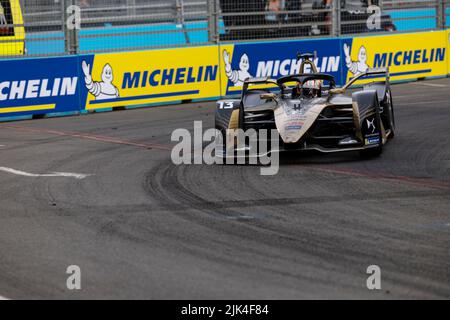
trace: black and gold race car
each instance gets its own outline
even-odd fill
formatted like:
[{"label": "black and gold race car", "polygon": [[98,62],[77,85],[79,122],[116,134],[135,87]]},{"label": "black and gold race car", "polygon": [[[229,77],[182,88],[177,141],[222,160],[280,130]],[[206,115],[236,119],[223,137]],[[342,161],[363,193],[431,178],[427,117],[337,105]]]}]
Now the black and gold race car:
[{"label": "black and gold race car", "polygon": [[[312,73],[302,73],[281,78],[277,80],[266,79],[249,79],[245,82],[241,99],[220,100],[216,109],[216,129],[224,136],[223,145],[217,148],[220,157],[235,156],[239,148],[246,148],[248,152],[262,156],[262,152],[250,149],[256,145],[229,139],[230,133],[235,130],[258,132],[264,129],[278,132],[277,150],[269,151],[299,151],[314,150],[325,153],[357,151],[364,157],[372,157],[379,156],[388,140],[395,136],[395,125],[394,110],[388,69],[370,69],[354,77],[348,84],[341,88],[337,88],[333,76],[319,73],[312,61],[314,55],[306,53],[298,58],[303,60],[300,71],[304,72],[308,65]],[[350,93],[350,88],[361,79],[383,79],[368,83]]]}]

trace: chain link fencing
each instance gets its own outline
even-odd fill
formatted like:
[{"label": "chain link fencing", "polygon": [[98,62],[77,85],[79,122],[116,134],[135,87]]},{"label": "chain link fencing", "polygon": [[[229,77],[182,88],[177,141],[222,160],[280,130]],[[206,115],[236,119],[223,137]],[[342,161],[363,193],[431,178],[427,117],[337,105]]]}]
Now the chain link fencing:
[{"label": "chain link fencing", "polygon": [[398,31],[404,31],[402,32],[410,31],[410,32],[440,29],[444,28],[445,24],[445,16],[446,14],[444,9],[446,0],[405,0],[401,1],[395,0],[385,0],[382,7],[383,11],[390,16]]},{"label": "chain link fencing", "polygon": [[445,9],[445,16],[444,14],[445,19],[444,23],[446,28],[450,28],[450,0],[446,0],[445,2],[445,6],[444,11]]},{"label": "chain link fencing", "polygon": [[0,58],[15,56],[22,57],[51,56],[180,47],[233,42],[328,37],[401,32],[412,32],[442,29],[450,26],[450,0],[47,0],[0,0]]}]

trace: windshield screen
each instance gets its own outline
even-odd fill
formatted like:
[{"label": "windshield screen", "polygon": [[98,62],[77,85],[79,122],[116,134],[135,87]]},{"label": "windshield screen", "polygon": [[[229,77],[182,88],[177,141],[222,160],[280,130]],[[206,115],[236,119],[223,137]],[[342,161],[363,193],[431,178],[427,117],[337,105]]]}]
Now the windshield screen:
[{"label": "windshield screen", "polygon": [[9,1],[10,0],[0,0],[0,37],[10,36],[14,36],[14,29],[13,25],[14,23],[12,17],[11,7]]}]

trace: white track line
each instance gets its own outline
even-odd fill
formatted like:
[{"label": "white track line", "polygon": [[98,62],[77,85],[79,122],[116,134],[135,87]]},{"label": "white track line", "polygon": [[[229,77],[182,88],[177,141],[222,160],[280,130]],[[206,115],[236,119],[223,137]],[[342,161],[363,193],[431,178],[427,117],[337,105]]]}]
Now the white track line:
[{"label": "white track line", "polygon": [[34,174],[6,167],[0,167],[0,171],[21,176],[30,177],[61,177],[74,178],[80,180],[84,179],[92,175],[87,174],[70,173],[62,172],[55,172],[47,174]]},{"label": "white track line", "polygon": [[10,300],[2,296],[0,296],[0,301],[3,300]]}]

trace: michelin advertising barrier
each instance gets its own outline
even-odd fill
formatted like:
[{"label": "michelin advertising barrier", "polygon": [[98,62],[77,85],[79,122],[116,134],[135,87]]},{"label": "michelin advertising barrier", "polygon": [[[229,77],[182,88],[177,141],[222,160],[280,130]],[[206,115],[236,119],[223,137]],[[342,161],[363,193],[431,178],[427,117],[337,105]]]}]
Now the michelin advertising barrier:
[{"label": "michelin advertising barrier", "polygon": [[343,68],[346,73],[346,81],[350,80],[354,75],[364,72],[369,68],[381,68],[388,67],[390,71],[391,79],[394,82],[424,78],[438,77],[446,76],[448,73],[447,57],[448,43],[445,30],[435,32],[426,32],[411,34],[400,34],[385,36],[359,37],[351,39],[343,39],[341,46],[342,50],[343,64]]},{"label": "michelin advertising barrier", "polygon": [[220,96],[220,79],[217,46],[109,54],[83,55],[70,57],[27,59],[0,60],[0,118],[45,114],[56,114],[122,107],[133,107],[206,98],[211,99]]},{"label": "michelin advertising barrier", "polygon": [[[336,83],[341,86],[346,83],[357,74],[365,72],[369,68],[389,67],[392,82],[442,76],[446,76],[450,67],[447,63],[448,32],[437,31],[412,34],[398,34],[382,36],[372,36],[336,39],[310,40],[274,43],[240,44],[224,46],[220,47],[221,54],[222,96],[238,94],[242,88],[243,81],[250,77],[269,77],[274,79],[298,72],[301,64],[296,58],[297,52],[317,54],[315,61],[319,72],[331,74],[336,78]],[[358,82],[359,84],[375,80],[373,78]]]},{"label": "michelin advertising barrier", "polygon": [[320,72],[331,74],[336,78],[337,84],[341,86],[357,74],[365,71],[369,68],[390,67],[391,81],[408,81],[420,78],[441,77],[450,75],[449,42],[450,31],[445,31],[349,38],[293,41],[226,45],[108,54],[84,55],[69,57],[30,59],[0,60],[0,117],[10,117],[45,114],[56,114],[122,107],[129,108],[190,100],[209,99],[240,94],[244,80],[250,77],[267,77],[276,78],[298,72],[301,64],[297,59],[297,53],[316,53],[315,61]]},{"label": "michelin advertising barrier", "polygon": [[21,59],[0,61],[0,117],[7,117],[79,111],[80,105],[79,97],[81,92],[81,88],[78,79],[78,57],[66,57],[64,58],[26,59]]},{"label": "michelin advertising barrier", "polygon": [[82,58],[80,74],[87,94],[87,99],[82,101],[83,108],[90,110],[102,108],[131,107],[178,101],[220,97],[220,80],[217,45],[208,47],[198,47],[138,52],[107,54],[97,54],[93,60],[89,56]]},{"label": "michelin advertising barrier", "polygon": [[447,46],[447,73],[449,77],[450,75],[450,30],[446,30],[445,35],[445,39]]},{"label": "michelin advertising barrier", "polygon": [[274,79],[293,74],[299,73],[301,61],[297,61],[297,53],[316,53],[317,57],[315,61],[318,68],[319,72],[327,73],[335,76],[337,83],[342,83],[343,76],[343,72],[341,60],[340,39],[326,39],[322,40],[313,40],[291,41],[272,43],[239,44],[233,45],[220,45],[220,52],[222,82],[221,84],[222,92],[222,96],[235,95],[240,93],[245,79],[267,77]]}]

